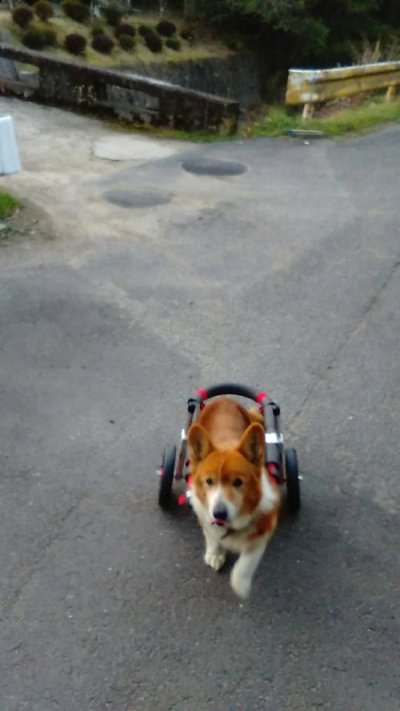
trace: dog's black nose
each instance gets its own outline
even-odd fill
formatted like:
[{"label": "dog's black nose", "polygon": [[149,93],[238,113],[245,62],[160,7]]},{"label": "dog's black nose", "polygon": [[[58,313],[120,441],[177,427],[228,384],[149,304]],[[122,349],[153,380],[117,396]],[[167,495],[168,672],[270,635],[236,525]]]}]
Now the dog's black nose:
[{"label": "dog's black nose", "polygon": [[213,511],[213,515],[215,519],[215,520],[226,521],[228,517],[228,512],[227,507],[221,504],[218,504]]}]

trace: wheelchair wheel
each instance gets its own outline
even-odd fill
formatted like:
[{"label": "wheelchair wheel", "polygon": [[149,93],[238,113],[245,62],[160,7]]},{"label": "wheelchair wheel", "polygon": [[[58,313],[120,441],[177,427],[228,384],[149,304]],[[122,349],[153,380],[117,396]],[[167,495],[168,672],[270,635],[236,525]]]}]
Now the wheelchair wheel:
[{"label": "wheelchair wheel", "polygon": [[161,508],[166,509],[170,506],[175,467],[176,451],[176,446],[169,447],[165,450],[161,467],[160,481],[159,496],[158,501]]},{"label": "wheelchair wheel", "polygon": [[285,450],[285,464],[286,478],[287,500],[288,507],[291,513],[295,514],[301,509],[301,501],[300,484],[297,451],[293,448],[289,448]]}]

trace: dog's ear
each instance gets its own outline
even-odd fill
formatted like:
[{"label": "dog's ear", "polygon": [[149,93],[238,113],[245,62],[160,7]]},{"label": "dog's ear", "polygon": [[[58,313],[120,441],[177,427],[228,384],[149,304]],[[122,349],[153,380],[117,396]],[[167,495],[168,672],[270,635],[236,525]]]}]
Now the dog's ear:
[{"label": "dog's ear", "polygon": [[189,429],[188,438],[188,443],[191,457],[194,462],[198,463],[204,459],[213,449],[211,441],[207,432],[203,426],[195,422]]},{"label": "dog's ear", "polygon": [[265,461],[265,434],[263,426],[258,423],[253,423],[245,431],[241,439],[238,449],[246,458],[249,461],[258,467],[261,467]]}]

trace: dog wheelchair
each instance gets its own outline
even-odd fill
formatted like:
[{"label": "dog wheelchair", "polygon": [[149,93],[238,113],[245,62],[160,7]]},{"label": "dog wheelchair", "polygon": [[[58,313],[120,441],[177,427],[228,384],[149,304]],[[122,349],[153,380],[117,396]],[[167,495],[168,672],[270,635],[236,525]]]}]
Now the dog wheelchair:
[{"label": "dog wheelchair", "polygon": [[284,439],[279,427],[280,415],[280,407],[264,392],[259,392],[249,387],[233,383],[225,383],[212,386],[206,389],[198,389],[194,398],[189,398],[187,406],[188,412],[186,426],[182,431],[178,457],[176,446],[167,447],[164,452],[160,469],[157,472],[160,478],[158,502],[161,508],[165,510],[170,508],[174,500],[172,493],[174,479],[186,482],[186,491],[178,496],[176,500],[179,506],[191,501],[191,482],[190,463],[187,458],[187,437],[189,429],[201,409],[206,406],[206,400],[215,397],[225,395],[233,395],[249,399],[257,403],[264,422],[266,449],[266,469],[277,485],[286,487],[286,497],[289,510],[292,514],[297,513],[301,506],[300,478],[296,448],[284,448]]}]

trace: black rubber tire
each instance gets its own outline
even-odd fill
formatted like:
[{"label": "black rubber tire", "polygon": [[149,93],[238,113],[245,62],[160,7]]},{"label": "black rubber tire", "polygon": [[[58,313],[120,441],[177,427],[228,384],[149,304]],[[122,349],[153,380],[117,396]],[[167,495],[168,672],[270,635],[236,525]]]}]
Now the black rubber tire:
[{"label": "black rubber tire", "polygon": [[296,514],[301,509],[301,497],[300,486],[299,471],[297,453],[294,448],[289,448],[285,450],[285,464],[286,478],[287,500],[288,508],[292,514]]},{"label": "black rubber tire", "polygon": [[169,447],[165,450],[161,470],[160,484],[158,501],[161,508],[166,509],[170,508],[172,497],[172,488],[175,470],[176,450],[176,446]]}]

